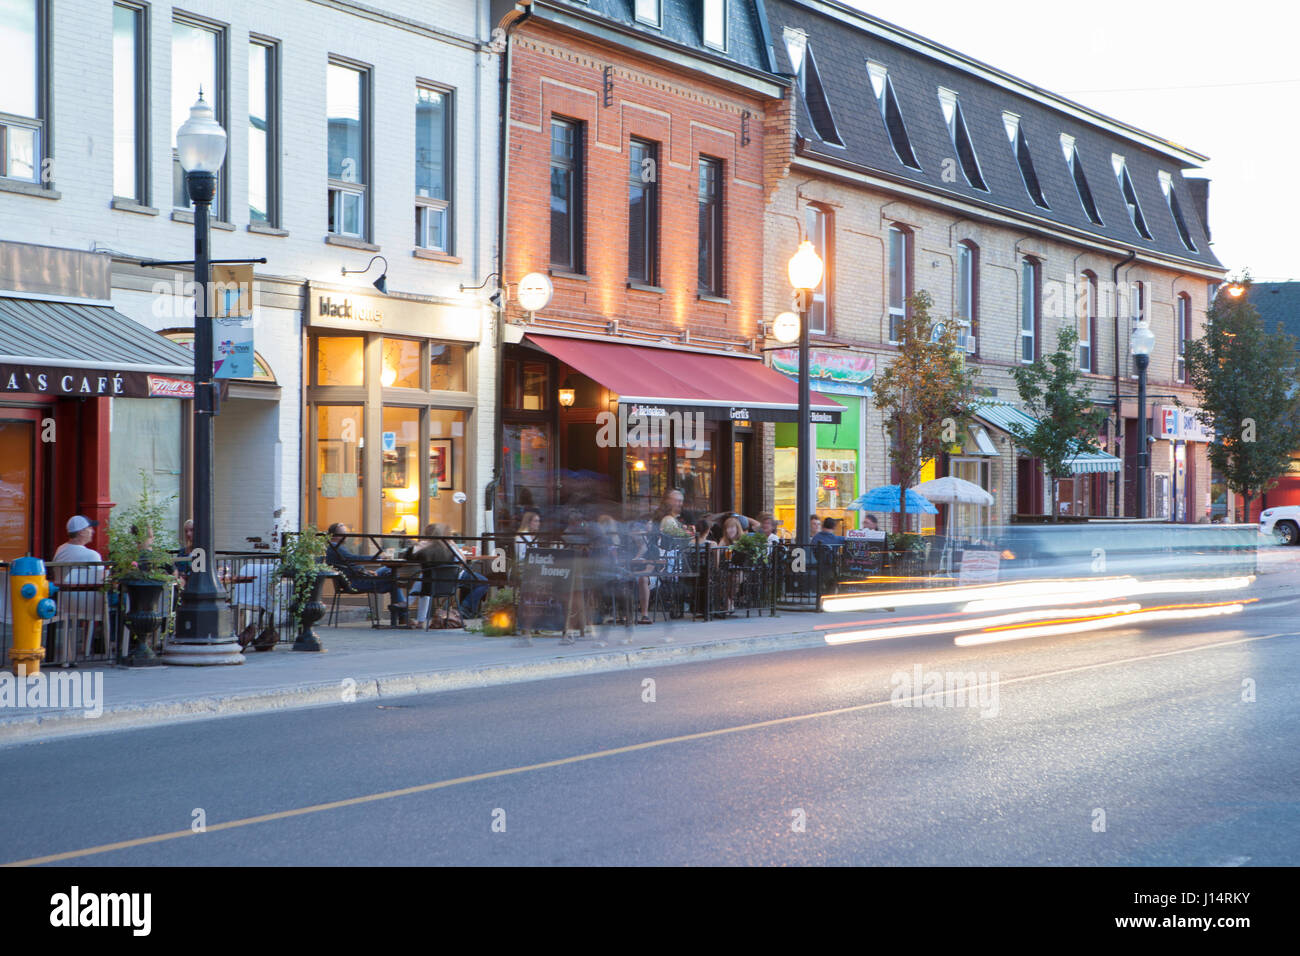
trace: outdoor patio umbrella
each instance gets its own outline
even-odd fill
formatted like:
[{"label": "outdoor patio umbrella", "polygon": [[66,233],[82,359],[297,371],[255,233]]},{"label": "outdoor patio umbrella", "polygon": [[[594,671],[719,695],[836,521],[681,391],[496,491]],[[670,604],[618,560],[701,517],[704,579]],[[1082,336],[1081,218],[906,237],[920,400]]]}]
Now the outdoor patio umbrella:
[{"label": "outdoor patio umbrella", "polygon": [[[948,476],[924,482],[916,487],[918,491],[932,501],[951,505],[958,504],[992,505],[995,500],[991,494],[972,482],[952,476]],[[954,508],[949,507],[947,519],[947,529],[944,553],[944,567],[950,567],[950,554],[952,543]]]},{"label": "outdoor patio umbrella", "polygon": [[[894,484],[872,488],[849,504],[848,508],[854,510],[871,510],[897,514],[899,502],[899,486]],[[928,498],[914,489],[907,489],[905,501],[905,510],[907,514],[937,514],[937,510]]]}]

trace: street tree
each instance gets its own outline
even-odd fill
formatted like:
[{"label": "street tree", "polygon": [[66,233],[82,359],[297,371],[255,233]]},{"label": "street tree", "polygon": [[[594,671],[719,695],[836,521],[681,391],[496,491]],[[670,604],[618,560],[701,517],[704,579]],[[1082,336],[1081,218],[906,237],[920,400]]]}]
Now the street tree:
[{"label": "street tree", "polygon": [[1056,350],[1031,364],[1014,368],[1012,372],[1022,403],[1037,422],[1033,429],[1014,423],[1008,427],[1014,438],[1030,457],[1038,459],[1044,471],[1051,478],[1051,521],[1058,521],[1059,481],[1071,475],[1069,461],[1080,453],[1100,451],[1096,438],[1106,418],[1106,412],[1096,407],[1086,384],[1081,383],[1076,359],[1078,335],[1072,327],[1060,330]]},{"label": "street tree", "polygon": [[900,494],[896,530],[906,531],[905,492],[915,482],[925,461],[934,459],[956,440],[972,417],[976,370],[965,363],[965,353],[958,348],[957,323],[934,323],[930,316],[932,298],[924,291],[912,295],[899,335],[899,353],[874,386],[874,402],[882,411],[893,442],[893,460],[897,471]]},{"label": "street tree", "polygon": [[1217,435],[1207,452],[1211,463],[1222,475],[1227,488],[1243,497],[1248,521],[1252,500],[1267,491],[1289,470],[1292,454],[1300,445],[1300,395],[1296,388],[1294,368],[1296,341],[1279,327],[1273,332],[1267,331],[1249,296],[1251,284],[1248,277],[1241,283],[1245,291],[1237,297],[1221,292],[1210,307],[1205,336],[1187,344],[1185,355],[1188,381],[1198,394],[1198,418]]}]

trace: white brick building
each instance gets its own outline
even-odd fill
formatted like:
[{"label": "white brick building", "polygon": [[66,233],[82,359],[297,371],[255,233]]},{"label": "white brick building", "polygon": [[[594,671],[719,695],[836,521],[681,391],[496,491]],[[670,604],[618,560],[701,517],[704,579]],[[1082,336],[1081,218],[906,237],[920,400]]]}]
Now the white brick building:
[{"label": "white brick building", "polygon": [[[183,340],[193,321],[185,271],[141,267],[141,261],[192,259],[193,222],[173,158],[174,131],[202,89],[230,137],[213,209],[212,258],[268,260],[255,267],[254,318],[258,376],[230,384],[217,421],[217,547],[236,550],[302,523],[341,520],[369,531],[417,530],[426,520],[442,520],[469,534],[482,525],[481,491],[492,472],[495,340],[486,294],[458,290],[479,284],[496,269],[498,57],[488,49],[486,4],[463,0],[390,0],[364,5],[338,0],[192,1],[178,6],[77,0],[18,0],[19,22],[0,24],[0,48],[21,53],[15,72],[35,81],[0,99],[0,183],[0,240],[111,255],[111,306],[135,321]],[[111,480],[94,505],[131,500],[142,468],[187,509],[188,404],[177,399],[106,399],[111,430]],[[0,395],[7,408],[23,405],[22,393]],[[344,307],[322,316],[323,297]],[[370,288],[385,273],[387,296]],[[30,291],[19,278],[10,295]]]}]

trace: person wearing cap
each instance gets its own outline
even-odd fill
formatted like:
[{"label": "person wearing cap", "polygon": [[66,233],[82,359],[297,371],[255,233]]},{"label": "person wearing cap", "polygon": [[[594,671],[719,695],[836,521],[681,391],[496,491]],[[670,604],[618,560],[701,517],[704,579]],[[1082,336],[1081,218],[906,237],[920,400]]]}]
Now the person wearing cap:
[{"label": "person wearing cap", "polygon": [[101,562],[102,558],[100,554],[87,546],[93,538],[94,530],[98,523],[80,515],[76,515],[69,519],[66,526],[68,538],[57,550],[52,558],[53,562]]}]

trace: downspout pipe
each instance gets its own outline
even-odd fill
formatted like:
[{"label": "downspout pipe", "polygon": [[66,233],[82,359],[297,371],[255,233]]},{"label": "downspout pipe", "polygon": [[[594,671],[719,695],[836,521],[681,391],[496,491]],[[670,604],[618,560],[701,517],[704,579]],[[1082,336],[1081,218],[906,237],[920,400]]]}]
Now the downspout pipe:
[{"label": "downspout pipe", "polygon": [[508,190],[507,162],[509,142],[509,111],[512,76],[511,42],[514,31],[532,16],[531,7],[513,17],[504,29],[504,44],[501,55],[499,91],[497,269],[502,294],[496,304],[495,379],[497,391],[494,414],[493,431],[494,454],[493,459],[493,476],[485,489],[485,508],[493,533],[500,530],[495,512],[497,491],[504,472],[502,395],[503,353],[507,295],[509,286],[506,274],[506,237]]},{"label": "downspout pipe", "polygon": [[[1133,262],[1137,256],[1136,250],[1130,249],[1127,256],[1113,267],[1112,277],[1113,313],[1115,352],[1114,369],[1115,401],[1115,428],[1116,444],[1119,445],[1119,438],[1122,427],[1122,410],[1120,394],[1121,378],[1119,304],[1119,274],[1122,269]],[[1117,518],[1122,515],[1122,495],[1123,477],[1121,472],[1121,477],[1116,480],[1114,487],[1114,513]],[[1140,453],[1146,449],[1138,449]]]}]

